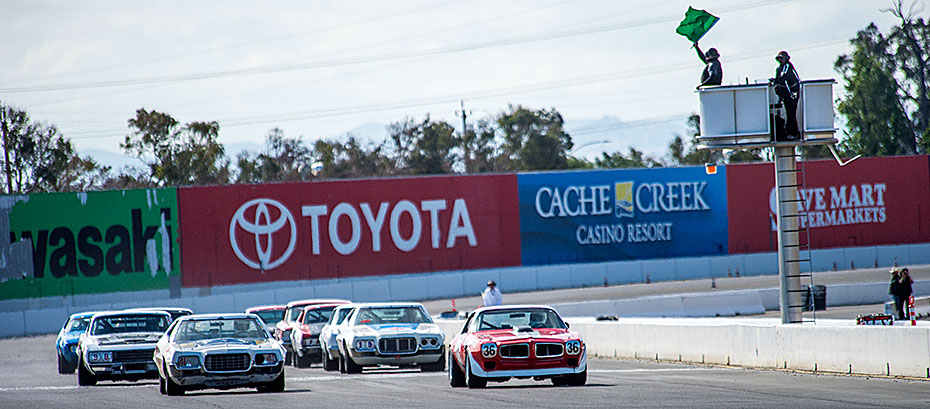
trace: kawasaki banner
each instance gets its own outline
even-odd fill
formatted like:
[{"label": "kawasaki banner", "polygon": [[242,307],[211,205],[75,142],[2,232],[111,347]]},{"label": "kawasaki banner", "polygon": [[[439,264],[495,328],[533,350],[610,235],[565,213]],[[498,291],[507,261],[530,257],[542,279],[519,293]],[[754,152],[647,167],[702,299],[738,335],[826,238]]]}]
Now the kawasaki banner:
[{"label": "kawasaki banner", "polygon": [[25,298],[168,288],[170,276],[180,277],[176,188],[76,193],[55,193],[0,196],[0,251],[8,262],[0,268],[0,299]]},{"label": "kawasaki banner", "polygon": [[702,167],[639,169],[518,174],[522,259],[524,265],[698,256],[727,254],[727,212],[725,182],[725,170],[708,176]]}]

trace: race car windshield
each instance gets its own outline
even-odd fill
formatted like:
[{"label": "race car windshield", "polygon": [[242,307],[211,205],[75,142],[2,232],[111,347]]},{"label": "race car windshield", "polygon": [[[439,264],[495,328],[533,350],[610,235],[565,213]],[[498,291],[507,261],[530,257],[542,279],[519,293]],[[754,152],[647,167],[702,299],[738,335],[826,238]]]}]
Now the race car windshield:
[{"label": "race car windshield", "polygon": [[476,319],[477,327],[477,331],[504,329],[511,329],[521,326],[528,326],[534,328],[555,328],[562,329],[566,328],[565,324],[554,310],[542,309],[515,309],[513,310],[494,310],[481,313]]},{"label": "race car windshield", "polygon": [[66,332],[81,332],[85,331],[90,321],[90,317],[85,317],[83,318],[76,318],[70,321],[67,327]]},{"label": "race car windshield", "polygon": [[164,332],[170,324],[168,317],[161,315],[120,315],[118,316],[109,316],[97,318],[94,322],[92,332],[93,335],[102,335],[120,333],[147,332]]},{"label": "race car windshield", "polygon": [[343,323],[352,311],[352,309],[350,308],[342,308],[344,309],[339,309],[336,317],[332,321],[337,325]]},{"label": "race car windshield", "polygon": [[273,324],[284,319],[284,309],[278,310],[268,310],[254,312],[266,323]]},{"label": "race car windshield", "polygon": [[415,307],[373,307],[360,310],[356,317],[355,324],[370,325],[412,323],[431,323],[431,321],[421,308]]},{"label": "race car windshield", "polygon": [[335,307],[326,307],[322,308],[317,308],[305,311],[304,316],[303,324],[309,324],[324,323],[328,322],[332,314]]},{"label": "race car windshield", "polygon": [[216,339],[226,339],[230,338],[241,339],[265,339],[267,335],[262,326],[256,320],[249,318],[231,318],[227,319],[197,320],[190,320],[182,322],[175,331],[175,342],[186,342]]}]

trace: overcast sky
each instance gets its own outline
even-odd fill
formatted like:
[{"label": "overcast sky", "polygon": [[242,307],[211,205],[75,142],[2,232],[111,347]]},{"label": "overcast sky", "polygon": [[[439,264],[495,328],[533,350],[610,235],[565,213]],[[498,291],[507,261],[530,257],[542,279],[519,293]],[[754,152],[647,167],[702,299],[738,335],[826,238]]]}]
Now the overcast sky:
[{"label": "overcast sky", "polygon": [[[338,136],[365,124],[386,124],[406,117],[444,119],[460,127],[456,112],[462,99],[472,119],[493,115],[516,103],[535,109],[553,106],[569,124],[610,117],[628,124],[680,121],[699,107],[694,89],[703,67],[686,39],[674,32],[689,5],[721,17],[700,44],[720,50],[725,84],[766,79],[773,75],[776,52],[787,49],[802,79],[838,78],[832,67],[837,56],[849,52],[848,40],[872,21],[885,33],[897,20],[881,10],[892,5],[891,0],[699,1],[596,0],[346,1],[41,1],[0,0],[0,56],[0,102],[26,110],[32,118],[54,124],[80,148],[119,152],[118,144],[127,133],[126,121],[140,108],[168,113],[181,122],[218,120],[221,143],[263,143],[268,129],[280,126],[288,137],[302,136],[305,141]],[[643,135],[643,140],[668,139],[671,135]],[[590,145],[585,156],[604,149]]]}]

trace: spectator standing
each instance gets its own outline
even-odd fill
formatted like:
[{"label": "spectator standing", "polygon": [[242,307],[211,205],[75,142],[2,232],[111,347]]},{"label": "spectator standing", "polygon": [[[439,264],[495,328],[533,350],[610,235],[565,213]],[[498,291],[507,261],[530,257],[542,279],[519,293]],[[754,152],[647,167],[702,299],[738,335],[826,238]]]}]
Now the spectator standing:
[{"label": "spectator standing", "polygon": [[913,281],[910,276],[907,267],[900,270],[900,279],[897,288],[899,301],[902,305],[899,311],[901,315],[899,319],[904,320],[908,319],[907,312],[909,312],[909,299],[913,292],[912,287]]},{"label": "spectator standing", "polygon": [[496,306],[502,304],[502,295],[500,291],[496,287],[496,283],[492,280],[488,281],[486,289],[482,292],[483,306],[487,307],[490,306]]},{"label": "spectator standing", "polygon": [[891,295],[894,306],[895,314],[897,319],[904,319],[903,316],[902,303],[899,297],[899,290],[900,272],[897,267],[894,267],[889,271],[892,275],[889,285],[889,295]]}]

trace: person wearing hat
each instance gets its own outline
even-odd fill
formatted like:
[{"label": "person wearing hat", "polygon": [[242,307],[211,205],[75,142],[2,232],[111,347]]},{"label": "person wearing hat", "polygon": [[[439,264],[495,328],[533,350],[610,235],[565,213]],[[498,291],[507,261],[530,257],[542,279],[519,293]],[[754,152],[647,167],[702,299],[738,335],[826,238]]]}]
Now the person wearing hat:
[{"label": "person wearing hat", "polygon": [[710,48],[706,54],[702,52],[697,42],[694,42],[693,44],[698,56],[702,62],[706,64],[701,77],[701,82],[698,88],[704,86],[721,85],[722,81],[722,67],[719,58],[719,54],[716,48]]},{"label": "person wearing hat", "polygon": [[900,320],[900,319],[904,319],[903,306],[899,296],[900,271],[897,267],[893,267],[888,271],[892,275],[889,286],[889,295],[891,295],[894,306],[896,318]]},{"label": "person wearing hat", "polygon": [[913,293],[912,285],[913,281],[909,274],[909,270],[906,268],[900,269],[900,276],[897,287],[897,297],[901,305],[898,309],[899,315],[899,319],[904,320],[908,318],[907,313],[910,309],[909,304],[909,299]]},{"label": "person wearing hat", "polygon": [[487,284],[487,288],[482,292],[483,306],[487,307],[490,306],[496,306],[502,304],[502,295],[500,291],[496,288],[496,284],[493,280],[489,280]]},{"label": "person wearing hat", "polygon": [[794,140],[799,138],[800,134],[797,121],[797,110],[799,98],[800,84],[800,79],[793,65],[790,61],[790,57],[786,51],[780,51],[775,58],[779,65],[776,69],[774,78],[770,79],[774,87],[780,103],[784,106],[786,112],[785,131],[785,138],[788,140]]}]

